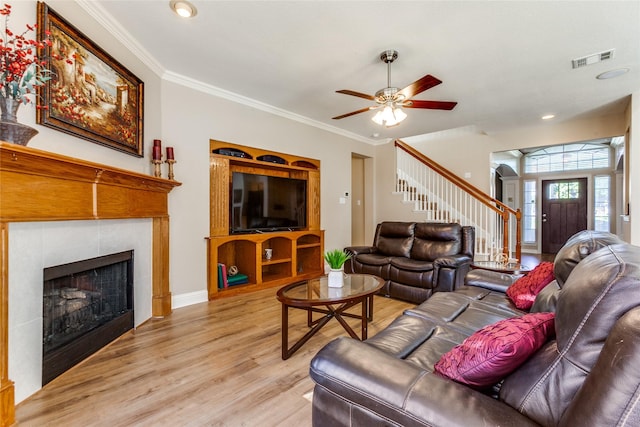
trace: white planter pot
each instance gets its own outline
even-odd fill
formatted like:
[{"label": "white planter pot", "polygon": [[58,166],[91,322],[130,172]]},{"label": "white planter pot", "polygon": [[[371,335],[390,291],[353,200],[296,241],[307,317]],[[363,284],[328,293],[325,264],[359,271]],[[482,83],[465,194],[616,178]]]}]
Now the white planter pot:
[{"label": "white planter pot", "polygon": [[338,269],[338,270],[331,269],[329,273],[328,274],[328,287],[332,287],[337,288],[343,287],[344,283],[344,275],[342,269]]}]

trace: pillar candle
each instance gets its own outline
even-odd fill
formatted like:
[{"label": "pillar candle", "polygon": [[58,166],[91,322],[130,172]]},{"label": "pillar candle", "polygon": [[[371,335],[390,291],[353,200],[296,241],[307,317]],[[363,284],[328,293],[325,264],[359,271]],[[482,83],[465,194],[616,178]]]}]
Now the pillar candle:
[{"label": "pillar candle", "polygon": [[166,150],[166,159],[169,160],[174,160],[174,152],[173,147],[167,147]]},{"label": "pillar candle", "polygon": [[161,160],[161,147],[159,146],[155,146],[154,144],[153,151],[153,160]]}]

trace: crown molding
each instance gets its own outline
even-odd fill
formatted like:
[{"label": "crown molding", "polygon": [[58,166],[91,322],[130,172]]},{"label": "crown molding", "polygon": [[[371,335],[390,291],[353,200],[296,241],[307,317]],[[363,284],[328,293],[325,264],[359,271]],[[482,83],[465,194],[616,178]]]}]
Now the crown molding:
[{"label": "crown molding", "polygon": [[123,27],[98,3],[90,0],[76,0],[76,3],[108,31],[157,75],[161,77],[165,71],[164,67]]},{"label": "crown molding", "polygon": [[162,77],[163,80],[175,83],[203,93],[218,97],[276,115],[330,132],[358,141],[370,144],[376,144],[380,141],[375,141],[330,125],[309,118],[256,100],[200,81],[180,74],[169,71],[166,71]]},{"label": "crown molding", "polygon": [[76,0],[77,4],[81,7],[92,17],[135,55],[148,67],[162,79],[171,82],[214,96],[222,98],[285,118],[343,136],[350,139],[374,145],[379,145],[381,141],[371,139],[283,109],[253,99],[188,77],[168,70],[158,61],[98,3],[88,0]]}]

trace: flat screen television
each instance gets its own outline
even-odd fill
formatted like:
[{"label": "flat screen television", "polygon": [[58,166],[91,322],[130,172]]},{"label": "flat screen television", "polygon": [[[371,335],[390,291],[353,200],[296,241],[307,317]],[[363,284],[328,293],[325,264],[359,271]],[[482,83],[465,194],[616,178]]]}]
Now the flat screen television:
[{"label": "flat screen television", "polygon": [[230,196],[230,232],[233,234],[291,230],[306,228],[307,206],[307,180],[237,172],[232,172],[232,178]]}]

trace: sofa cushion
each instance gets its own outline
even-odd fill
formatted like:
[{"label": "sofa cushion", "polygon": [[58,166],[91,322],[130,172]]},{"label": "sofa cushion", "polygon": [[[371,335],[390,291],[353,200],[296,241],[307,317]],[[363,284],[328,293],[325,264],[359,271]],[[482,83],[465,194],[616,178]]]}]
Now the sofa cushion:
[{"label": "sofa cushion", "polygon": [[613,244],[622,243],[621,239],[615,235],[607,232],[588,230],[583,230],[570,237],[556,255],[554,262],[554,275],[559,287],[562,288],[573,269],[585,258],[600,248]]},{"label": "sofa cushion", "polygon": [[444,354],[434,367],[436,372],[455,381],[477,387],[484,387],[491,386],[503,379],[522,364],[545,343],[554,335],[554,313],[533,313],[510,319],[506,319],[482,328],[448,352]]},{"label": "sofa cushion", "polygon": [[369,265],[373,265],[377,266],[389,264],[390,260],[390,256],[375,254],[358,254],[356,257],[357,261],[363,264]]},{"label": "sofa cushion", "polygon": [[529,312],[555,312],[560,291],[560,287],[558,286],[557,281],[554,280],[541,290],[536,297],[535,301]]},{"label": "sofa cushion", "polygon": [[409,222],[383,222],[379,224],[374,244],[378,253],[390,256],[409,257],[414,239],[414,233],[415,223]]},{"label": "sofa cushion", "polygon": [[539,292],[554,279],[554,271],[553,273],[554,264],[550,262],[542,262],[526,275],[518,279],[506,290],[506,294],[517,307],[522,310],[529,310],[532,306]]},{"label": "sofa cushion", "polygon": [[457,254],[461,252],[462,240],[462,225],[455,223],[416,223],[414,232],[415,237],[411,251],[411,259],[432,261],[440,257],[448,256]]},{"label": "sofa cushion", "polygon": [[415,271],[421,272],[426,271],[431,271],[434,267],[432,262],[426,261],[416,260],[411,258],[395,257],[390,258],[390,264],[402,270]]}]

